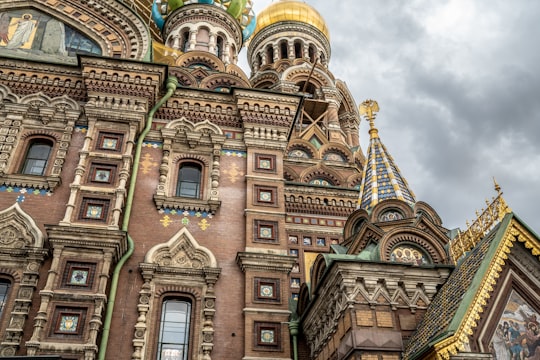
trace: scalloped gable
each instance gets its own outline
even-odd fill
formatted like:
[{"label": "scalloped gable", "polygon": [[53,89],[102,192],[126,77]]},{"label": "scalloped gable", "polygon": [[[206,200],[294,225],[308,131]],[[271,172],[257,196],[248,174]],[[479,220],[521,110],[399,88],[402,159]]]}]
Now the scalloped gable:
[{"label": "scalloped gable", "polygon": [[43,234],[35,222],[30,215],[23,211],[19,204],[15,203],[7,209],[0,211],[0,248],[42,248],[44,244],[44,238]]},{"label": "scalloped gable", "polygon": [[214,268],[218,267],[216,258],[210,250],[205,247],[199,245],[188,229],[184,227],[169,240],[165,243],[157,245],[149,250],[145,257],[145,263],[149,263],[164,266],[176,268],[192,268],[196,269],[207,268]]}]

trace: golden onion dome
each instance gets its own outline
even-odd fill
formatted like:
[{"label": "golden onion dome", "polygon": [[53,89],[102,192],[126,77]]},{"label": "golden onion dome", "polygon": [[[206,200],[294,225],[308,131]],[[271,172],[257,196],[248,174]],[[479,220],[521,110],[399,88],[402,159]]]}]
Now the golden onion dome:
[{"label": "golden onion dome", "polygon": [[296,0],[282,0],[272,3],[258,14],[256,27],[253,36],[261,30],[273,24],[286,21],[291,21],[302,22],[313,26],[322,32],[329,41],[330,38],[329,31],[325,21],[318,11],[306,3]]}]

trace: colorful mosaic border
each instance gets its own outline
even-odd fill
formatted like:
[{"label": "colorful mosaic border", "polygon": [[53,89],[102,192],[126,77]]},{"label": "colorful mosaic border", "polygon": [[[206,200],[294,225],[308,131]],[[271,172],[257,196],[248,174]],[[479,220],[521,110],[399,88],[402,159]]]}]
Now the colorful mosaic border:
[{"label": "colorful mosaic border", "polygon": [[344,227],[346,220],[325,219],[297,216],[286,216],[286,222],[289,223],[305,225],[312,225],[332,227]]},{"label": "colorful mosaic border", "polygon": [[15,187],[3,185],[0,188],[0,192],[17,193],[21,194],[17,197],[16,202],[21,203],[25,201],[27,195],[50,196],[53,194],[50,190],[30,188],[20,187]]},{"label": "colorful mosaic border", "polygon": [[[163,215],[164,215],[160,221],[163,227],[167,227],[175,223],[180,223],[184,226],[188,227],[187,226],[195,224],[199,226],[200,230],[206,231],[211,224],[208,220],[213,218],[212,214],[207,212],[191,211],[180,211],[173,209],[167,209],[160,209],[158,212]],[[171,216],[176,217],[174,216],[183,217],[178,220],[172,218]],[[197,219],[201,219],[198,222]]]}]

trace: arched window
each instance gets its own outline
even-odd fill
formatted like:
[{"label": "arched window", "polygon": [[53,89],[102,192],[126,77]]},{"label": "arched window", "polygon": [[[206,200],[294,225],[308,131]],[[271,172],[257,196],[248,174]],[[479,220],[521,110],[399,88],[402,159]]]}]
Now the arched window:
[{"label": "arched window", "polygon": [[199,164],[195,163],[187,162],[183,162],[180,166],[178,174],[178,178],[176,190],[176,196],[183,197],[196,198],[200,198],[201,184],[201,180],[202,168]]},{"label": "arched window", "polygon": [[288,58],[288,45],[286,41],[282,41],[280,44],[281,59],[285,59]]},{"label": "arched window", "polygon": [[267,48],[267,62],[268,64],[272,64],[274,61],[274,50],[271,44]]},{"label": "arched window", "polygon": [[301,43],[298,41],[297,40],[294,44],[295,56],[295,58],[303,58]]},{"label": "arched window", "polygon": [[223,54],[223,49],[224,47],[223,42],[223,38],[220,36],[217,37],[216,48],[216,57],[217,55],[220,59],[221,58]]},{"label": "arched window", "polygon": [[185,299],[167,299],[163,301],[160,325],[157,360],[188,360],[189,347],[191,308],[191,303]]},{"label": "arched window", "polygon": [[11,286],[11,282],[8,280],[4,279],[0,279],[0,319],[2,315],[4,308],[8,298],[9,290]]},{"label": "arched window", "polygon": [[189,49],[189,38],[190,34],[188,30],[185,30],[182,34],[182,41],[181,50],[182,48],[184,52],[187,52]]},{"label": "arched window", "polygon": [[53,145],[52,141],[44,139],[36,139],[30,142],[26,155],[22,169],[22,174],[35,175],[44,175],[47,165],[48,161]]},{"label": "arched window", "polygon": [[308,49],[308,53],[311,64],[315,62],[315,49],[313,45],[310,45]]}]

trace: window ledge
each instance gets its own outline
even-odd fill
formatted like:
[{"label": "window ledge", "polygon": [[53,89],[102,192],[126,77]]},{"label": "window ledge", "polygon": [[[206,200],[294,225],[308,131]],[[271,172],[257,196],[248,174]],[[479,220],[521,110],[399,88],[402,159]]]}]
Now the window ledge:
[{"label": "window ledge", "polygon": [[52,190],[61,184],[61,180],[60,176],[39,176],[35,175],[15,174],[6,175],[0,176],[0,182],[5,185],[14,187],[14,186],[30,188]]},{"label": "window ledge", "polygon": [[168,208],[183,211],[192,211],[205,212],[213,214],[217,211],[221,204],[221,200],[208,200],[196,199],[181,197],[170,197],[156,194],[154,197],[154,201],[158,209]]}]

